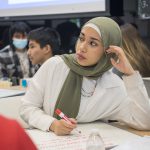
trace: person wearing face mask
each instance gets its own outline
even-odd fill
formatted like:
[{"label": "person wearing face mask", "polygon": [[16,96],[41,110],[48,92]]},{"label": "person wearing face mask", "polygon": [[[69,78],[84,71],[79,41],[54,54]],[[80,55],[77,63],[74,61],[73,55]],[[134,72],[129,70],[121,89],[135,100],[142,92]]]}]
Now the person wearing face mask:
[{"label": "person wearing face mask", "polygon": [[15,22],[10,26],[9,33],[9,42],[10,44],[8,45],[0,51],[0,78],[3,79],[10,79],[13,83],[13,85],[18,85],[20,79],[25,78],[32,77],[32,76],[34,73],[34,69],[29,61],[27,54],[27,46],[28,44],[27,35],[30,30],[30,28],[26,23],[22,22]]}]

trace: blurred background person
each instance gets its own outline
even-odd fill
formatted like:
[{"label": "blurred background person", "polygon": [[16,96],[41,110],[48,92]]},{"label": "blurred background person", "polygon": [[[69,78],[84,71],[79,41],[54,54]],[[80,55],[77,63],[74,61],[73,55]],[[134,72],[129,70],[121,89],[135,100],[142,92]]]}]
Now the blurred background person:
[{"label": "blurred background person", "polygon": [[0,78],[3,79],[10,79],[13,83],[13,85],[18,85],[20,80],[20,79],[25,78],[31,77],[34,73],[34,69],[32,68],[27,55],[27,46],[28,44],[27,35],[30,30],[30,27],[24,22],[16,22],[12,24],[9,29],[9,45],[8,45],[0,51]]},{"label": "blurred background person", "polygon": [[142,76],[143,77],[150,77],[150,51],[146,45],[143,41],[138,31],[132,24],[127,23],[121,26],[120,26],[123,38],[123,40],[122,45],[125,53],[129,61],[134,69],[134,70],[138,70]]},{"label": "blurred background person", "polygon": [[46,27],[40,27],[42,28],[35,29],[29,32],[28,38],[29,42],[29,47],[27,53],[30,59],[32,64],[35,65],[42,65],[46,60],[55,55],[58,55],[63,54],[63,51],[60,50],[60,45],[61,43],[59,33],[54,29]]},{"label": "blurred background person", "polygon": [[2,34],[2,38],[0,42],[0,51],[4,49],[2,48],[5,48],[8,44],[9,46],[9,27],[7,27],[7,28],[3,30]]},{"label": "blurred background person", "polygon": [[61,49],[65,51],[65,53],[75,53],[75,44],[78,38],[80,31],[80,30],[76,24],[72,22],[68,21],[67,21],[65,22],[64,22],[58,25],[56,29],[59,33],[61,38]]}]

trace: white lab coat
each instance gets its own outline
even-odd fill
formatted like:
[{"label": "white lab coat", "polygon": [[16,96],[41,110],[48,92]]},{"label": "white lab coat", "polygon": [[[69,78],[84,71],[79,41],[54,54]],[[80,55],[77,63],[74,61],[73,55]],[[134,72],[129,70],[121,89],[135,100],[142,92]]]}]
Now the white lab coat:
[{"label": "white lab coat", "polygon": [[[122,81],[117,75],[112,73],[112,71],[108,71],[101,76],[97,81],[97,85],[94,91],[94,94],[90,97],[86,97],[81,95],[81,101],[80,105],[79,112],[76,118],[78,122],[91,122],[100,119],[104,121],[111,120],[118,120],[123,122],[135,128],[140,129],[150,129],[150,101],[147,94],[146,90],[141,77],[138,72],[131,76],[125,76]],[[56,56],[51,58],[42,65],[31,81],[25,96],[24,96],[22,100],[22,104],[20,109],[20,113],[23,119],[31,126],[42,130],[47,131],[54,120],[53,116],[55,104],[56,102],[64,82],[69,72],[69,68],[67,66],[59,56]],[[94,89],[95,83],[94,81],[83,77],[83,81],[82,88],[85,90],[90,90]]]}]

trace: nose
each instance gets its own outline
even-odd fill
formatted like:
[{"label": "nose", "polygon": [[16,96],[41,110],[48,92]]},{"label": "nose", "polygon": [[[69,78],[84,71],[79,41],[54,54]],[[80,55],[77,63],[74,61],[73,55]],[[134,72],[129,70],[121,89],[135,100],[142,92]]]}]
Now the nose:
[{"label": "nose", "polygon": [[30,48],[28,48],[27,53],[28,57],[30,54]]},{"label": "nose", "polygon": [[85,40],[84,42],[80,43],[80,44],[79,48],[80,52],[86,53],[87,52],[87,48]]}]

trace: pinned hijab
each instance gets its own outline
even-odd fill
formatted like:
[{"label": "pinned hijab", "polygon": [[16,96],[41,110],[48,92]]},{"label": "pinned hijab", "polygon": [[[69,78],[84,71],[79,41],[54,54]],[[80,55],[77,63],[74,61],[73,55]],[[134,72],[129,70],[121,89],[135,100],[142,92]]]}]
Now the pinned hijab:
[{"label": "pinned hijab", "polygon": [[[112,67],[112,65],[110,61],[110,56],[106,55],[105,51],[103,55],[101,58],[98,63],[93,66],[85,67],[80,65],[76,60],[75,54],[70,54],[61,55],[62,58],[66,64],[70,69],[69,73],[64,83],[60,93],[57,100],[54,111],[58,108],[64,112],[65,114],[71,118],[76,118],[77,115],[79,110],[81,97],[81,93],[82,83],[83,77],[91,78],[92,79],[96,79],[101,76]],[[111,19],[107,17],[97,17],[88,21],[82,28],[87,27],[87,26],[93,28],[99,35],[101,39],[104,49],[104,51],[109,48],[110,44],[111,45],[121,46],[122,41],[122,37],[120,29],[117,23]],[[54,112],[54,117],[58,118]]]}]

